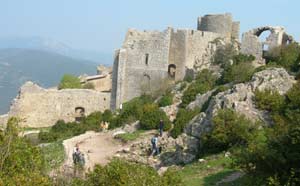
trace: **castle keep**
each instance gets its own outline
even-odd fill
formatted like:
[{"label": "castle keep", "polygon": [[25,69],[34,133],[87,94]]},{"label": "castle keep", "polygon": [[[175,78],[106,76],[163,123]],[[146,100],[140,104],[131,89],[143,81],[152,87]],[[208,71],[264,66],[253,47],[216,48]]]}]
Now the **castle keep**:
[{"label": "castle keep", "polygon": [[231,42],[231,38],[238,40],[239,32],[239,22],[233,22],[231,14],[225,14],[221,15],[208,15],[198,18],[198,30],[188,29],[179,29],[167,28],[164,32],[154,31],[145,31],[129,30],[126,35],[122,48],[116,51],[113,68],[111,107],[113,109],[118,108],[120,104],[140,95],[144,92],[153,92],[159,90],[163,81],[168,80],[178,81],[183,79],[188,71],[194,69],[199,70],[207,68],[211,65],[211,57],[215,51],[216,45],[212,42],[218,38],[222,38],[226,42]]}]

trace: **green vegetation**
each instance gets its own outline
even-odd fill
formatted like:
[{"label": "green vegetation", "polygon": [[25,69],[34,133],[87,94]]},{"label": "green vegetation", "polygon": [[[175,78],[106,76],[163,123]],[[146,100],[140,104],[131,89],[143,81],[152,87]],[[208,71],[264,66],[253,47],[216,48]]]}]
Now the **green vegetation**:
[{"label": "green vegetation", "polygon": [[168,92],[162,96],[159,100],[158,103],[159,107],[165,107],[171,105],[173,103],[173,99],[174,95],[172,93]]},{"label": "green vegetation", "polygon": [[130,141],[133,141],[139,138],[145,131],[143,130],[137,130],[137,131],[130,133],[119,134],[115,136],[115,138],[120,139],[122,142],[126,143]]},{"label": "green vegetation", "polygon": [[228,157],[224,157],[224,153],[219,153],[221,154],[212,155],[204,157],[205,161],[203,162],[195,162],[185,166],[180,170],[178,171],[181,176],[183,180],[184,185],[189,186],[210,186],[215,185],[224,178],[228,176],[234,172],[235,170],[230,168],[231,163],[231,159]]},{"label": "green vegetation", "polygon": [[169,130],[171,127],[171,123],[164,111],[160,110],[158,106],[155,104],[145,104],[143,108],[143,114],[141,118],[140,119],[140,124],[141,128],[146,130],[153,129],[158,129],[158,127],[160,120],[163,120],[164,124],[164,130]]},{"label": "green vegetation", "polygon": [[93,130],[96,131],[100,130],[100,122],[103,120],[102,117],[103,114],[100,112],[94,112],[85,118],[84,117],[80,123],[72,122],[66,123],[62,120],[57,121],[55,125],[51,127],[52,128],[48,131],[43,131],[39,133],[39,139],[43,142],[54,142],[59,140],[63,140],[74,136],[82,134],[89,130]]},{"label": "green vegetation", "polygon": [[113,159],[108,165],[104,166],[97,165],[92,172],[88,173],[85,180],[75,179],[72,185],[75,186],[90,186],[109,185],[118,186],[129,185],[133,185],[140,186],[138,185],[157,186],[170,186],[168,185],[177,186],[182,186],[183,184],[180,175],[173,170],[169,170],[165,172],[163,176],[159,176],[157,172],[151,167],[139,164],[126,162],[126,161],[118,159]]},{"label": "green vegetation", "polygon": [[298,72],[300,69],[300,64],[299,66],[300,58],[300,47],[298,43],[293,43],[288,45],[274,48],[269,51],[268,54],[267,59],[267,63],[274,63],[281,66],[285,68],[289,71],[294,72]]},{"label": "green vegetation", "polygon": [[250,80],[255,71],[255,69],[252,64],[251,62],[255,59],[253,56],[249,56],[241,54],[240,54],[233,56],[231,63],[233,64],[226,64],[226,62],[224,62],[224,70],[220,81],[221,81],[222,84],[229,83],[237,83],[246,82]]},{"label": "green vegetation", "polygon": [[63,162],[65,158],[65,154],[63,144],[60,142],[55,142],[42,147],[41,146],[41,150],[44,157],[45,164],[45,168],[47,171],[48,172],[59,167]]},{"label": "green vegetation", "polygon": [[62,78],[59,84],[58,89],[78,89],[82,88],[82,86],[78,77],[68,74],[65,74]]},{"label": "green vegetation", "polygon": [[7,128],[3,131],[0,131],[0,185],[24,185],[25,182],[27,186],[28,185],[33,185],[50,186],[50,179],[46,176],[44,166],[45,162],[41,150],[37,147],[33,146],[23,138],[18,137],[18,119],[14,118],[10,118],[7,124]]},{"label": "green vegetation", "polygon": [[259,109],[264,110],[275,112],[279,112],[282,108],[284,104],[285,100],[284,96],[281,96],[278,92],[270,90],[261,91],[257,90],[255,92],[255,99],[256,105]]},{"label": "green vegetation", "polygon": [[217,79],[217,76],[215,75],[210,71],[206,69],[204,69],[198,74],[195,80],[195,82],[192,82],[186,90],[184,91],[182,99],[182,102],[180,106],[181,108],[185,108],[188,104],[196,99],[197,94],[201,94],[205,93],[210,90],[211,90],[215,87]]},{"label": "green vegetation", "polygon": [[[270,185],[300,185],[300,167],[298,163],[300,160],[300,142],[299,138],[300,130],[300,82],[296,83],[292,89],[288,91],[283,102],[282,98],[278,98],[282,101],[276,101],[272,98],[280,96],[276,93],[267,91],[257,94],[255,98],[257,104],[260,108],[264,108],[270,111],[274,124],[273,126],[263,129],[256,137],[249,141],[246,147],[235,152],[235,164],[247,172],[252,178],[258,178],[262,181],[258,185],[262,183],[267,183]],[[260,94],[264,94],[268,97],[264,98]],[[271,106],[275,106],[274,110]],[[257,179],[252,180],[257,182]]]},{"label": "green vegetation", "polygon": [[183,133],[185,127],[188,123],[194,117],[198,114],[200,110],[198,109],[193,110],[183,109],[179,109],[179,110],[176,116],[176,120],[174,122],[174,127],[171,131],[171,136],[174,138],[178,138],[176,137]]},{"label": "green vegetation", "polygon": [[251,138],[253,134],[256,129],[256,125],[247,119],[243,115],[239,115],[232,110],[228,109],[222,109],[218,111],[217,116],[214,116],[212,120],[213,124],[212,132],[203,135],[201,140],[202,142],[202,154],[212,153],[216,153],[233,148],[241,147],[246,145]]}]

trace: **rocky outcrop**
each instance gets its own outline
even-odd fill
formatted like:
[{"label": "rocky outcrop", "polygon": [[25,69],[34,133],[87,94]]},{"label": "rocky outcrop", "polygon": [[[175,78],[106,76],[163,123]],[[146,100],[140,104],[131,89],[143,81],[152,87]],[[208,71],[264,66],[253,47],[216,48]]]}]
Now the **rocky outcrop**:
[{"label": "rocky outcrop", "polygon": [[266,112],[258,110],[255,106],[253,100],[255,90],[260,90],[260,91],[268,89],[278,91],[282,95],[286,93],[293,85],[295,81],[294,77],[288,74],[285,69],[281,68],[270,68],[260,72],[255,73],[251,81],[247,83],[243,83],[235,85],[230,89],[224,92],[221,92],[214,96],[210,103],[208,108],[205,113],[202,113],[195,117],[186,127],[185,132],[189,135],[194,137],[199,138],[203,132],[209,131],[211,126],[211,118],[217,113],[219,109],[232,109],[239,113],[243,114],[249,119],[253,121],[259,120],[267,122],[269,121],[268,115]]}]

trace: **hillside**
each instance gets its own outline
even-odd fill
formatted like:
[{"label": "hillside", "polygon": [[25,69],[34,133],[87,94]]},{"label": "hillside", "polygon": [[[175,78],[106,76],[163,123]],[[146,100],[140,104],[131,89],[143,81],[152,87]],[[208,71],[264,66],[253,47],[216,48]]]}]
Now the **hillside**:
[{"label": "hillside", "polygon": [[28,49],[21,49],[11,48],[9,49],[0,49],[0,90],[1,94],[0,99],[0,113],[5,113],[9,110],[9,106],[11,101],[17,94],[19,87],[26,81],[30,80],[35,82],[39,84],[44,87],[56,86],[62,76],[67,73],[78,75],[86,73],[87,74],[95,74],[97,64],[90,61],[83,60],[79,60],[68,57],[58,54],[44,51]]}]

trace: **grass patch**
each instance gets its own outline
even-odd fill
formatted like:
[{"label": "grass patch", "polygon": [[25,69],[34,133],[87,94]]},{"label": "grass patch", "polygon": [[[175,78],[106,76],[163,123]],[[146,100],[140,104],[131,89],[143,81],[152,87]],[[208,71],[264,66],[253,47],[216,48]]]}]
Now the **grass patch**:
[{"label": "grass patch", "polygon": [[225,158],[223,153],[221,154],[213,155],[205,157],[205,162],[195,162],[191,164],[187,165],[181,170],[179,172],[183,179],[184,184],[187,186],[207,186],[214,185],[221,180],[236,170],[230,169],[231,159],[227,157],[226,156]]},{"label": "grass patch", "polygon": [[59,167],[64,161],[65,157],[65,153],[64,148],[62,142],[55,142],[43,147],[41,147],[41,150],[43,154],[45,162],[46,171],[48,172],[54,169]]},{"label": "grass patch", "polygon": [[119,134],[114,137],[118,139],[119,139],[123,142],[125,143],[136,140],[137,139],[141,136],[141,134],[145,132],[144,130],[138,130],[132,133],[129,133]]}]

